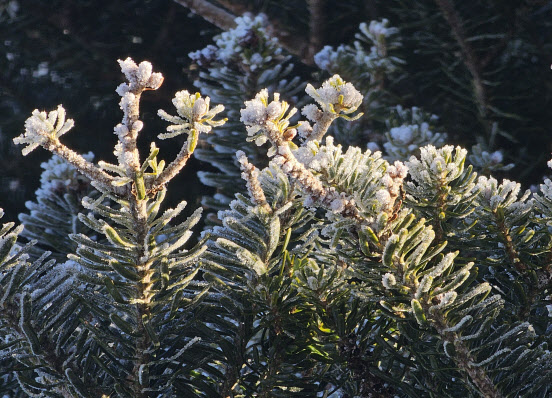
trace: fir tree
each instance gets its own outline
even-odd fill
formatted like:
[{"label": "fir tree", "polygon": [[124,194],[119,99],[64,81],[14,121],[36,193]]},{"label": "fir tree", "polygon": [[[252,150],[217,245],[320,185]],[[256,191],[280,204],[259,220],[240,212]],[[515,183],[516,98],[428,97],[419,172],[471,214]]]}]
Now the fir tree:
[{"label": "fir tree", "polygon": [[[57,207],[82,194],[79,190],[48,198],[40,193],[29,217],[22,217],[39,241],[22,246],[16,242],[23,229],[7,223],[0,232],[0,363],[8,372],[1,375],[0,392],[10,396],[90,397],[154,397],[177,396],[220,397],[479,397],[548,397],[552,383],[552,356],[549,350],[551,272],[550,259],[551,180],[545,180],[537,194],[521,193],[519,183],[480,175],[466,164],[467,150],[449,145],[423,147],[406,161],[383,157],[381,152],[341,143],[328,133],[337,120],[353,123],[361,118],[365,97],[354,85],[335,74],[319,87],[308,83],[304,92],[315,102],[303,106],[300,113],[308,120],[290,122],[299,111],[284,99],[286,95],[263,89],[241,106],[239,119],[244,125],[248,140],[267,152],[265,161],[257,167],[243,150],[235,154],[247,190],[236,195],[225,210],[218,212],[219,224],[204,232],[198,245],[186,245],[202,212],[198,209],[186,221],[174,221],[186,204],[163,210],[166,185],[180,172],[194,151],[201,135],[225,124],[217,116],[224,106],[211,106],[210,98],[179,90],[173,100],[177,115],[160,110],[159,116],[170,123],[159,139],[187,136],[178,156],[166,165],[153,142],[148,156],[141,158],[136,142],[142,127],[139,105],[142,92],[159,88],[164,78],[147,61],[137,65],[130,58],[119,62],[127,81],[117,88],[124,120],[115,127],[117,164],[91,161],[66,147],[59,139],[74,126],[62,106],[48,113],[35,110],[25,124],[25,132],[15,139],[26,155],[41,145],[72,165],[52,169],[47,187],[67,170],[74,180],[77,169],[97,192],[82,198],[79,219],[83,229],[67,228],[67,217],[51,224],[62,244],[53,246],[49,230],[42,237],[38,228]],[[412,110],[403,116],[410,125],[427,123]],[[427,139],[436,138],[427,126],[416,131]],[[47,260],[46,245],[56,251],[55,260]],[[407,133],[389,133],[389,137],[399,140]]]}]

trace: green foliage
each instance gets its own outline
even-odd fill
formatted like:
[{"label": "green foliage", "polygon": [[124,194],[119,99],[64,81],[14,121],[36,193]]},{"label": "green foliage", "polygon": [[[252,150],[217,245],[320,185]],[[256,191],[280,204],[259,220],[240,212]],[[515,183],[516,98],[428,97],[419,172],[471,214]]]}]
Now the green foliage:
[{"label": "green foliage", "polygon": [[[446,134],[436,132],[435,117],[416,108],[396,107],[387,83],[401,61],[385,49],[396,50],[395,30],[384,21],[361,26],[357,44],[336,49],[335,68],[363,75],[358,89],[335,74],[318,88],[309,83],[304,91],[316,102],[302,107],[303,121],[289,122],[298,111],[283,98],[299,96],[299,80],[280,81],[293,73],[288,58],[262,28],[263,17],[238,20],[238,29],[219,35],[216,44],[191,56],[202,69],[197,82],[211,97],[179,90],[173,100],[176,112],[157,112],[169,125],[158,139],[184,139],[174,160],[161,161],[159,148],[152,142],[148,156],[141,156],[137,143],[144,124],[139,118],[142,93],[160,88],[164,76],[153,72],[150,62],[118,61],[127,81],[117,87],[124,119],[115,128],[117,162],[112,164],[75,153],[59,140],[73,125],[62,106],[50,113],[34,111],[15,143],[26,144],[25,155],[40,146],[59,156],[46,164],[36,201],[28,204],[30,214],[20,216],[26,229],[7,222],[0,233],[0,393],[12,397],[326,397],[549,397],[552,384],[552,357],[550,350],[552,272],[550,268],[552,205],[552,182],[547,178],[538,191],[521,193],[521,184],[477,174],[507,169],[487,138],[470,158],[466,149],[445,144]],[[167,187],[195,152],[222,172],[201,174],[203,183],[219,188],[218,196],[202,202],[219,211],[195,245],[191,238],[201,218],[201,208],[181,221],[186,202],[166,209]],[[476,122],[495,129],[509,119],[489,107]],[[375,134],[385,138],[386,154],[356,145],[355,141]],[[450,24],[452,1],[435,2]],[[414,15],[437,7],[423,2],[412,7]],[[442,60],[448,77],[461,66]],[[430,19],[428,36],[444,22]],[[361,112],[382,118],[362,123]],[[23,246],[17,240],[21,235],[34,240]],[[210,102],[227,104],[225,119],[218,117],[225,107]],[[475,99],[464,98],[468,110]],[[467,4],[460,14],[472,12]],[[360,60],[371,66],[362,70]]]},{"label": "green foliage", "polygon": [[[84,210],[81,204],[82,199],[87,196],[94,197],[97,193],[90,184],[90,180],[78,173],[77,169],[67,163],[56,155],[41,165],[44,170],[41,176],[41,186],[36,192],[37,202],[29,202],[25,204],[31,213],[19,215],[20,220],[25,226],[22,236],[30,240],[36,240],[37,244],[30,249],[30,253],[36,258],[40,256],[45,249],[52,252],[52,258],[59,262],[65,261],[66,255],[76,250],[76,243],[68,237],[73,233],[90,233],[87,227],[78,220],[78,214]],[[90,153],[86,155],[87,160],[92,160],[94,154]]]},{"label": "green foliage", "polygon": [[[268,34],[265,28],[267,21],[261,15],[254,18],[245,16],[237,19],[238,27],[214,37],[216,45],[209,45],[205,48],[190,54],[193,62],[191,70],[195,85],[217,102],[224,102],[229,121],[220,129],[215,130],[214,134],[205,137],[201,146],[196,152],[197,158],[215,167],[218,171],[200,171],[198,175],[203,184],[217,189],[216,195],[204,196],[201,203],[209,209],[220,210],[226,208],[236,192],[245,192],[245,185],[239,181],[239,167],[233,155],[238,147],[242,150],[257,164],[266,164],[261,153],[254,145],[244,145],[247,135],[243,126],[239,121],[239,112],[244,102],[263,88],[267,87],[277,91],[287,92],[293,95],[301,91],[303,86],[298,77],[292,77],[294,65],[290,62],[291,57],[283,53],[276,39]],[[211,222],[217,222],[212,214]]]}]

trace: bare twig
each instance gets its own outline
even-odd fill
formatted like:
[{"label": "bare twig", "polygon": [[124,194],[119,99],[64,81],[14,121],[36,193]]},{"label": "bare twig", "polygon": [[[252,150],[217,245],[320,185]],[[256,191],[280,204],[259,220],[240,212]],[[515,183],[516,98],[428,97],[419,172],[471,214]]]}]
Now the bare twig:
[{"label": "bare twig", "polygon": [[247,12],[253,12],[253,8],[249,7],[249,5],[244,3],[237,2],[234,0],[217,0],[217,3],[228,10],[233,14],[236,16],[241,15],[242,15]]},{"label": "bare twig", "polygon": [[309,44],[307,54],[308,59],[313,59],[315,54],[320,50],[324,42],[325,27],[324,0],[307,0],[307,3],[310,14],[309,27]]},{"label": "bare twig", "polygon": [[223,30],[227,30],[236,26],[234,20],[235,16],[221,8],[205,0],[173,0],[177,3],[189,9],[194,13],[200,16],[209,22]]},{"label": "bare twig", "polygon": [[488,109],[487,96],[481,72],[481,65],[473,49],[468,42],[461,19],[450,0],[435,0],[442,12],[451,29],[454,36],[461,50],[465,64],[473,78],[474,88],[474,92],[481,117],[486,118]]}]

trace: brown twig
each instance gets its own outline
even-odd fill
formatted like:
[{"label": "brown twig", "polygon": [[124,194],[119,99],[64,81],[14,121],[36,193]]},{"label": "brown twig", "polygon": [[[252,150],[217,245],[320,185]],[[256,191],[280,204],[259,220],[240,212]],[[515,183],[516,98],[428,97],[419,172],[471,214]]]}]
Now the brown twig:
[{"label": "brown twig", "polygon": [[177,3],[189,9],[193,12],[219,28],[225,30],[235,27],[236,25],[234,21],[235,16],[219,7],[205,0],[173,0]]},{"label": "brown twig", "polygon": [[459,45],[464,58],[464,62],[469,71],[472,76],[474,85],[474,92],[480,114],[484,118],[486,118],[488,107],[486,90],[483,81],[481,70],[481,65],[473,49],[468,42],[461,19],[454,6],[450,0],[435,0],[452,31],[454,37]]},{"label": "brown twig", "polygon": [[325,23],[324,6],[325,0],[307,0],[307,3],[310,14],[309,27],[309,43],[307,53],[307,57],[310,59],[314,59],[314,55],[321,49],[324,42],[325,28],[324,30]]},{"label": "brown twig", "polygon": [[248,4],[238,2],[234,0],[217,0],[217,3],[228,10],[233,14],[237,16],[242,15],[247,12],[253,12],[252,8],[248,6]]}]

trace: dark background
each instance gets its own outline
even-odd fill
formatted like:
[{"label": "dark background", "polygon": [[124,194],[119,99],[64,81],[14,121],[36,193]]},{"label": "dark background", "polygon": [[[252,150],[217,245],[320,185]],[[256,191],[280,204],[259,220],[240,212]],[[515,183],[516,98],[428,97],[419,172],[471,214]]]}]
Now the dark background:
[{"label": "dark background", "polygon": [[[188,53],[205,47],[220,30],[172,0],[132,0],[124,1],[90,0],[0,0],[0,205],[6,212],[3,221],[15,221],[19,213],[25,211],[24,201],[32,200],[40,178],[40,164],[51,156],[44,150],[33,151],[25,160],[21,154],[21,146],[15,147],[11,140],[24,131],[24,122],[35,108],[50,111],[62,103],[77,126],[61,139],[70,147],[81,153],[94,152],[97,160],[115,161],[112,151],[117,138],[111,132],[122,117],[115,88],[124,80],[116,60],[130,56],[137,62],[148,59],[166,78],[160,90],[146,93],[142,98],[141,117],[145,124],[140,140],[143,155],[153,139],[161,149],[160,158],[170,162],[179,149],[178,138],[165,142],[155,138],[167,125],[156,116],[158,108],[173,113],[172,98],[177,90],[198,91],[189,78],[190,61]],[[405,107],[416,106],[439,116],[450,142],[469,148],[480,140],[485,140],[486,129],[496,120],[503,131],[492,150],[504,149],[505,163],[515,162],[517,167],[506,173],[496,173],[499,179],[505,177],[523,182],[524,188],[542,182],[542,176],[551,172],[545,167],[551,151],[552,101],[552,3],[548,0],[513,0],[453,1],[469,41],[479,60],[490,59],[482,73],[493,110],[484,118],[480,117],[473,96],[473,81],[448,23],[433,0],[351,0],[338,2],[326,1],[321,44],[351,43],[360,22],[388,17],[392,26],[399,27],[403,45],[397,54],[405,61],[404,76],[392,85],[396,101]],[[299,37],[308,36],[309,14],[304,0],[234,0],[231,4],[245,4],[255,12],[264,11]],[[198,207],[201,195],[210,191],[197,180],[196,171],[211,167],[192,158],[187,167],[169,186],[168,206],[183,199],[189,201],[188,212]],[[303,73],[303,78],[309,78],[311,70]]]},{"label": "dark background", "polygon": [[[19,213],[25,211],[24,202],[33,199],[41,173],[40,163],[49,159],[50,154],[40,148],[23,158],[21,154],[21,146],[15,146],[11,139],[24,131],[24,122],[34,109],[50,111],[63,104],[69,118],[75,119],[75,127],[61,140],[79,153],[94,152],[97,160],[116,162],[112,152],[116,139],[112,129],[123,118],[117,102],[121,99],[114,90],[124,79],[116,60],[131,56],[137,63],[146,59],[153,64],[154,70],[163,73],[165,80],[161,89],[145,93],[142,97],[141,115],[145,125],[140,138],[142,153],[146,153],[152,140],[161,148],[160,158],[170,162],[179,149],[174,139],[166,142],[155,138],[167,125],[155,115],[160,107],[171,113],[175,113],[171,100],[175,92],[181,90],[198,91],[186,76],[189,63],[188,53],[206,46],[219,31],[201,18],[190,13],[188,9],[169,0],[135,1],[116,2],[107,0],[51,1],[22,0],[18,2],[18,10],[14,12],[14,2],[4,1],[0,3],[4,8],[0,18],[0,169],[0,205],[6,213],[2,221],[15,221]],[[189,212],[197,207],[201,185],[196,176],[199,162],[192,159],[188,167],[171,184],[169,203],[184,199],[190,203]]]}]

